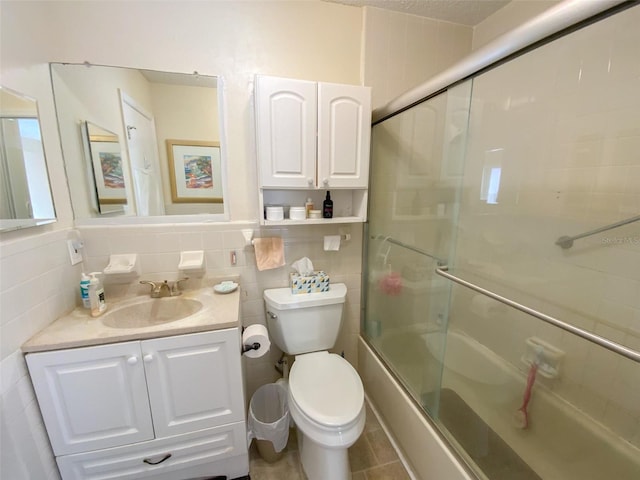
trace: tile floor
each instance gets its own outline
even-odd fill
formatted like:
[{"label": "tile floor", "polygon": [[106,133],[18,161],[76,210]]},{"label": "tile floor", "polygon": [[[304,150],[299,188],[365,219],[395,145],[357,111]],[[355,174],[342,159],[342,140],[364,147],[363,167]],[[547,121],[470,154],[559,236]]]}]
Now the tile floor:
[{"label": "tile floor", "polygon": [[[363,433],[356,443],[349,449],[349,456],[353,476],[351,480],[410,480],[410,477],[398,457],[396,452],[373,412],[367,404],[367,420]],[[252,480],[305,480],[306,478],[302,470],[297,449],[297,438],[295,434],[295,429],[291,429],[287,446],[281,459],[274,463],[270,464],[266,462],[260,457],[253,443],[250,452],[250,474]]]}]

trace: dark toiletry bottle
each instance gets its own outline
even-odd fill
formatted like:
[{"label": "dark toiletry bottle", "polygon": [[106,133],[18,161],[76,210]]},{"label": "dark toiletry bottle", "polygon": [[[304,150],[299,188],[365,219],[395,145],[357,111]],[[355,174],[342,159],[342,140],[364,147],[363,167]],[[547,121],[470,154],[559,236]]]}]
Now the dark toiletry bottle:
[{"label": "dark toiletry bottle", "polygon": [[332,218],[333,214],[333,202],[330,197],[330,193],[331,192],[327,191],[326,196],[326,198],[323,203],[323,218]]}]

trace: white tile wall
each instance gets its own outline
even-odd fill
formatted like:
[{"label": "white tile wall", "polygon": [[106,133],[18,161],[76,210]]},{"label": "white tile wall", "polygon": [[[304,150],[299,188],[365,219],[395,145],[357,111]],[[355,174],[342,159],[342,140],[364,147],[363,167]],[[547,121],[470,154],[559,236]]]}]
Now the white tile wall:
[{"label": "white tile wall", "polygon": [[61,315],[71,310],[75,305],[80,266],[72,267],[69,260],[66,242],[67,238],[76,235],[72,230],[62,230],[12,241],[3,241],[0,250],[0,436],[1,447],[0,472],[3,479],[55,479],[59,477],[20,347],[27,339]]}]

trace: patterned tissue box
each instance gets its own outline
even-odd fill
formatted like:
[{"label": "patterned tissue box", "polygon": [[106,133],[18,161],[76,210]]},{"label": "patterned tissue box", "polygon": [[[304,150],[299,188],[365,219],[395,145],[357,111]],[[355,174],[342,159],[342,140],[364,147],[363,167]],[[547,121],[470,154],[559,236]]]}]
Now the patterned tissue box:
[{"label": "patterned tissue box", "polygon": [[290,286],[293,295],[297,294],[316,293],[329,291],[330,286],[329,285],[330,280],[328,275],[323,271],[315,271],[311,274],[307,275],[301,275],[295,272],[290,273]]}]

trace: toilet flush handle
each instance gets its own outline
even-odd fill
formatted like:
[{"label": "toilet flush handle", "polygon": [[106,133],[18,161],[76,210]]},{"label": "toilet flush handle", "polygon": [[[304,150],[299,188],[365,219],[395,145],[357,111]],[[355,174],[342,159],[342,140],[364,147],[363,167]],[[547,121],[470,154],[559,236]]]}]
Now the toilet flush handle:
[{"label": "toilet flush handle", "polygon": [[271,319],[276,320],[278,319],[277,315],[270,311],[267,311],[267,314]]}]

